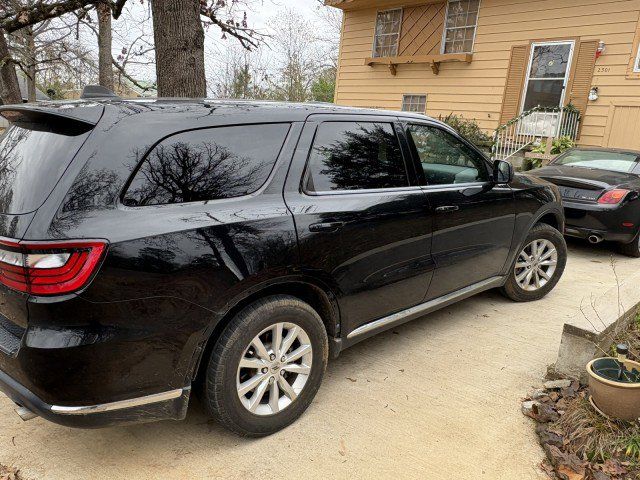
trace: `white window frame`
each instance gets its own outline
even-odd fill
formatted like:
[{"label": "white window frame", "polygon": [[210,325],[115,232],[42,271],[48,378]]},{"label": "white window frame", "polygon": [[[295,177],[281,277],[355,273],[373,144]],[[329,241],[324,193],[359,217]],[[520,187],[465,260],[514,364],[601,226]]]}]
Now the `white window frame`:
[{"label": "white window frame", "polygon": [[637,49],[634,62],[633,68],[633,72],[636,73],[640,73],[640,42],[636,48]]},{"label": "white window frame", "polygon": [[[426,111],[428,96],[426,93],[406,93],[408,94],[403,94],[401,107],[401,111],[413,113],[418,113],[425,114],[426,116]],[[404,110],[403,108],[405,105],[405,99],[408,97],[424,97],[424,111],[422,111]]]},{"label": "white window frame", "polygon": [[443,26],[443,31],[441,43],[441,54],[445,54],[446,42],[446,36],[448,30],[455,30],[465,28],[469,28],[474,27],[474,32],[472,42],[471,50],[468,52],[455,52],[458,53],[473,53],[474,50],[478,24],[478,19],[480,14],[481,4],[481,0],[479,1],[478,6],[478,11],[476,17],[476,21],[474,25],[468,25],[464,27],[455,27],[447,28],[447,21],[449,13],[449,8],[451,3],[458,2],[462,0],[447,0],[447,2]]},{"label": "white window frame", "polygon": [[402,7],[395,8],[380,10],[376,10],[376,20],[374,26],[374,32],[372,48],[372,58],[384,58],[376,55],[376,49],[378,40],[377,27],[378,18],[380,13],[385,13],[389,12],[400,11],[400,15],[399,28],[397,34],[382,34],[385,36],[397,35],[396,52],[397,57],[398,53],[400,37],[402,30],[402,25],[404,10]]},{"label": "white window frame", "polygon": [[[520,112],[523,114],[529,86],[529,81],[532,80],[530,76],[534,53],[536,47],[552,45],[570,45],[570,52],[569,56],[563,84],[563,90],[558,108],[562,107],[565,101],[566,91],[570,76],[575,46],[575,40],[558,40],[560,41],[536,42],[531,43],[524,86],[521,99],[521,105]],[[535,80],[541,80],[556,81],[560,78],[533,78]]]}]

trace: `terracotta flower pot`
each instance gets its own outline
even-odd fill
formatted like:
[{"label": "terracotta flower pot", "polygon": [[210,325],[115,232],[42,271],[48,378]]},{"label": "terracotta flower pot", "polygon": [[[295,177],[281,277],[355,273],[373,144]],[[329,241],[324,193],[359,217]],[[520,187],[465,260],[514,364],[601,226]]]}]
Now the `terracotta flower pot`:
[{"label": "terracotta flower pot", "polygon": [[[625,383],[607,379],[595,373],[593,369],[594,363],[604,359],[591,360],[587,366],[587,370],[589,377],[589,388],[592,401],[601,412],[610,417],[622,420],[631,421],[637,421],[640,417],[640,383]],[[630,371],[635,368],[640,371],[640,363],[629,360],[625,360],[624,365]]]}]

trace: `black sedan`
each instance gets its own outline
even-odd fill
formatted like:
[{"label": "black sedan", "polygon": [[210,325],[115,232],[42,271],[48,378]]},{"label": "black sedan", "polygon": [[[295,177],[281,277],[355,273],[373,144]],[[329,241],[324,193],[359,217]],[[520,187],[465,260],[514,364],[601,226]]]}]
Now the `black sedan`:
[{"label": "black sedan", "polygon": [[566,217],[565,235],[588,239],[592,243],[599,243],[604,240],[618,242],[623,253],[635,257],[640,257],[640,237],[639,233],[640,221],[640,152],[627,150],[592,148],[575,148],[563,153],[547,166],[536,170],[530,173],[557,185],[561,191]]}]

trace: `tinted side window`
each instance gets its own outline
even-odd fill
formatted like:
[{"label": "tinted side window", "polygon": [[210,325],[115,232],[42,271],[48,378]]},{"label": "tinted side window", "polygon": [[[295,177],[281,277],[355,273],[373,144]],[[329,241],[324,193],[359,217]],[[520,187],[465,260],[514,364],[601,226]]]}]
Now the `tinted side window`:
[{"label": "tinted side window", "polygon": [[318,127],[308,164],[306,190],[318,192],[336,190],[353,190],[403,187],[409,185],[407,174],[398,139],[391,123],[353,122],[325,122]]},{"label": "tinted side window", "polygon": [[488,180],[488,173],[485,162],[481,156],[451,134],[437,128],[421,125],[409,125],[408,134],[417,151],[426,180],[429,185],[464,183],[477,182]]},{"label": "tinted side window", "polygon": [[124,204],[132,206],[156,205],[211,200],[241,196],[254,192],[262,186],[272,170],[289,128],[289,124],[270,124],[221,127],[180,133],[166,139],[156,146],[147,156],[136,173],[124,197]]}]

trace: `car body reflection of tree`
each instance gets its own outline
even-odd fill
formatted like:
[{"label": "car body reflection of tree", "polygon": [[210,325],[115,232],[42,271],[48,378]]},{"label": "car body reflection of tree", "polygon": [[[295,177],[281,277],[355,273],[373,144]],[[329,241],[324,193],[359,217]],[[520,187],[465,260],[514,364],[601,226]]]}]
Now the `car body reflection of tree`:
[{"label": "car body reflection of tree", "polygon": [[337,140],[329,145],[319,145],[314,148],[314,154],[322,163],[324,168],[318,172],[329,178],[335,189],[343,190],[350,189],[364,189],[387,188],[402,186],[407,184],[407,177],[398,141],[394,132],[389,124],[358,124],[358,130],[349,130],[344,132],[341,140]]},{"label": "car body reflection of tree", "polygon": [[263,170],[271,166],[235,154],[225,147],[212,142],[205,142],[198,144],[190,144],[183,142],[176,142],[169,145],[160,145],[153,150],[138,171],[125,197],[125,203],[130,206],[138,206],[194,202],[241,196],[250,193],[256,183],[257,177],[264,174]]}]

